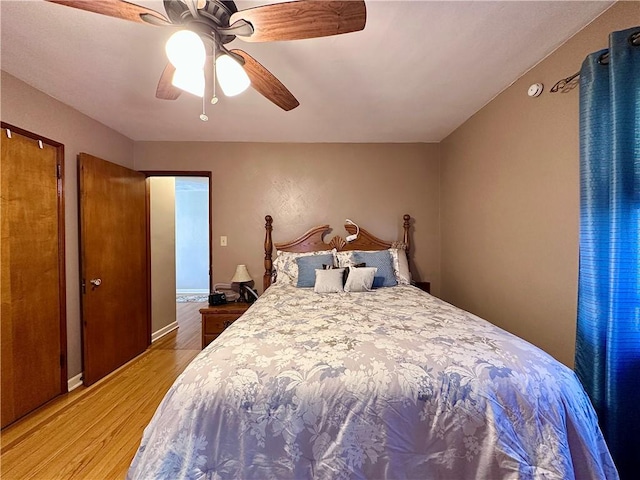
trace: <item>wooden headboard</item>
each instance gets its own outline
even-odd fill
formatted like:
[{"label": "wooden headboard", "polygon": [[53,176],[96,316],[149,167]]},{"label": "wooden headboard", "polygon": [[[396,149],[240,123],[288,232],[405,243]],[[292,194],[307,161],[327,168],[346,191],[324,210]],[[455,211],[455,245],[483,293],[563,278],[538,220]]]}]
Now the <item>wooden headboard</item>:
[{"label": "wooden headboard", "polygon": [[[402,243],[409,257],[410,245],[409,229],[411,217],[406,213],[403,217],[403,238],[401,242],[390,242],[379,239],[360,226],[358,238],[348,243],[340,236],[334,236],[329,243],[325,243],[323,238],[330,229],[330,225],[323,225],[312,228],[299,237],[291,241],[275,244],[275,248],[280,251],[300,253],[327,250],[334,248],[338,251],[359,250],[385,250]],[[272,230],[273,218],[268,214],[265,218],[265,234],[264,249],[265,255],[264,260],[265,272],[262,285],[265,290],[270,286],[273,270],[272,255],[273,251]],[[351,235],[356,233],[357,227],[351,224],[345,224],[344,228]]]}]

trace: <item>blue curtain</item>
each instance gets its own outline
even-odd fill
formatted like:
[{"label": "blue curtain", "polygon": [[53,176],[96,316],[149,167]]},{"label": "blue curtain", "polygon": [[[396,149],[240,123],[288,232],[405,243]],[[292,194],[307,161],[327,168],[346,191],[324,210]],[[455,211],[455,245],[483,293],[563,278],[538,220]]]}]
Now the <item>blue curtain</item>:
[{"label": "blue curtain", "polygon": [[576,357],[576,371],[596,409],[604,435],[622,479],[640,478],[640,351],[640,46],[640,27],[610,34],[610,49],[590,54],[584,61],[580,74],[580,168],[581,184],[580,255]]}]

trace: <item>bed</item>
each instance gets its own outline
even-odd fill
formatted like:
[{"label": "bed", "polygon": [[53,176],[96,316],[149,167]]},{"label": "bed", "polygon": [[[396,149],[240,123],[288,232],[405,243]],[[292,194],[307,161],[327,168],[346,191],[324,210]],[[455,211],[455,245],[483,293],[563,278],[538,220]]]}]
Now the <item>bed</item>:
[{"label": "bed", "polygon": [[[405,214],[401,242],[386,242],[350,224],[344,228],[358,239],[348,243],[340,236],[324,241],[329,225],[319,226],[290,242],[275,244],[277,253],[273,260],[272,217],[266,216],[264,293],[248,311],[196,357],[171,387],[144,433],[127,479],[404,479],[614,479],[618,477],[589,400],[573,372],[536,347],[473,315],[411,286],[403,259],[409,257],[411,218]],[[389,252],[397,285],[317,294],[319,278],[337,278],[339,268],[329,265],[314,269],[317,283],[311,287],[298,286],[313,265],[326,261],[329,251],[336,264],[350,267],[341,271],[344,289],[351,276],[375,269],[374,279],[383,268],[363,265],[361,254],[374,263]]]}]

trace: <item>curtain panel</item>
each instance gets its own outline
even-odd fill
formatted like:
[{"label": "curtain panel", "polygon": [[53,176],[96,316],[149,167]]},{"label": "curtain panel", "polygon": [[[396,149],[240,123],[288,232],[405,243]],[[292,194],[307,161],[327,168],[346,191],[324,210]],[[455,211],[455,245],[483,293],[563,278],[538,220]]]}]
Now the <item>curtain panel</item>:
[{"label": "curtain panel", "polygon": [[576,356],[576,371],[595,407],[605,437],[622,479],[635,478],[640,470],[640,134],[640,26],[610,34],[610,48],[589,55],[583,63],[580,75],[580,254]]}]

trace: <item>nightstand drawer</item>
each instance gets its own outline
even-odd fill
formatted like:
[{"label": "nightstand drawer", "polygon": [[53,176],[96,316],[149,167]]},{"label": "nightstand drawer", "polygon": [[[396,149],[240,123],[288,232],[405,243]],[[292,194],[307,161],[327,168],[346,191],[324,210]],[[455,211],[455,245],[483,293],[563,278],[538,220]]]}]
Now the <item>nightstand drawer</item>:
[{"label": "nightstand drawer", "polygon": [[213,334],[217,335],[221,333],[238,318],[239,318],[240,314],[217,314],[213,315],[203,314],[203,324],[202,326],[204,335],[208,335]]},{"label": "nightstand drawer", "polygon": [[225,330],[229,326],[243,314],[250,306],[250,304],[244,303],[230,303],[226,304],[199,309],[202,316],[202,330],[201,334],[202,342],[202,349],[206,346]]}]

